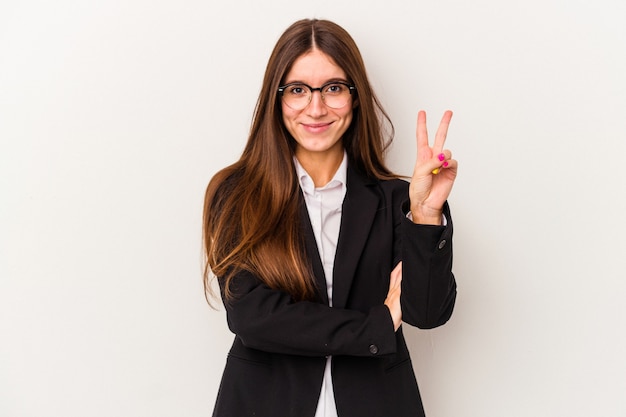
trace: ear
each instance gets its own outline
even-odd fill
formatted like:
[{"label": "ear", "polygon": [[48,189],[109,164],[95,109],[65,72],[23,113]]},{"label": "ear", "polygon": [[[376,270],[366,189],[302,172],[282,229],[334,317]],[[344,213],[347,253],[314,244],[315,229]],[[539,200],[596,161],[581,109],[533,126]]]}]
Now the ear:
[{"label": "ear", "polygon": [[353,102],[352,106],[353,110],[357,108],[359,105],[359,101],[358,96]]}]

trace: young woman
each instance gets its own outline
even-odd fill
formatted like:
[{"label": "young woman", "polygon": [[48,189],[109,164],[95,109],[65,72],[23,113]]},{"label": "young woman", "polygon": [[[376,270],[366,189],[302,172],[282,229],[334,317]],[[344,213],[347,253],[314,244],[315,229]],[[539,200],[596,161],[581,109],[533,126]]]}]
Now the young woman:
[{"label": "young woman", "polygon": [[207,258],[205,288],[210,288],[210,274],[218,279],[230,329],[235,333],[213,414],[218,417],[332,417],[423,417],[424,413],[400,321],[425,329],[443,325],[451,315],[457,291],[452,269],[452,223],[446,201],[456,176],[457,163],[443,147],[452,112],[445,112],[432,146],[428,142],[424,111],[417,115],[417,160],[410,184],[398,178],[384,165],[383,154],[391,140],[392,126],[370,86],[359,50],[350,35],[335,23],[319,20],[300,20],[289,27],[279,39],[269,60],[248,141],[239,161],[217,173],[207,188],[204,211],[204,241]]}]

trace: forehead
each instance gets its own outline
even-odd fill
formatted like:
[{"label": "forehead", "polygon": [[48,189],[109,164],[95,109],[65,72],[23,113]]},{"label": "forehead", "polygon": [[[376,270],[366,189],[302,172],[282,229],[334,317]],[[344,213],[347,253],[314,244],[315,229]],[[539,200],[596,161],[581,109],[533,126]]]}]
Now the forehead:
[{"label": "forehead", "polygon": [[287,74],[285,81],[287,83],[298,81],[306,83],[313,86],[320,84],[332,79],[347,79],[345,72],[342,68],[338,66],[332,58],[326,54],[316,49],[302,55],[295,60],[290,70]]}]

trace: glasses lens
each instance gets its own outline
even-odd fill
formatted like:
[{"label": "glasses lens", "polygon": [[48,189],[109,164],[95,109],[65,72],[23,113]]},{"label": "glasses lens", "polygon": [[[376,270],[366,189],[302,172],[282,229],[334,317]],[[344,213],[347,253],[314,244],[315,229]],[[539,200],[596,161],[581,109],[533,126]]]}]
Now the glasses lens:
[{"label": "glasses lens", "polygon": [[351,96],[349,86],[342,83],[332,83],[324,86],[322,90],[322,97],[325,103],[328,107],[335,108],[340,108],[346,105],[349,101]]},{"label": "glasses lens", "polygon": [[282,96],[284,101],[286,105],[295,110],[299,110],[303,109],[307,106],[310,101],[311,97],[311,91],[306,85],[302,84],[291,84],[286,86],[283,92]]}]

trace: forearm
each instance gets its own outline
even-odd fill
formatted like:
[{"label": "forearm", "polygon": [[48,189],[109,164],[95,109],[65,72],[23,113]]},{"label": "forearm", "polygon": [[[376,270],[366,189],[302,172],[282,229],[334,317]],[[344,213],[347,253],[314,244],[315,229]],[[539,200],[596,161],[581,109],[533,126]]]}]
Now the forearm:
[{"label": "forearm", "polygon": [[231,331],[238,335],[246,346],[268,352],[307,356],[349,355],[354,356],[368,356],[394,353],[396,348],[393,324],[389,311],[385,305],[376,306],[366,312],[335,308],[315,302],[304,301],[294,302],[288,294],[263,286],[251,273],[241,272],[235,278],[238,294],[235,299],[225,302],[228,322]]},{"label": "forearm", "polygon": [[456,284],[452,269],[452,223],[449,211],[446,203],[443,214],[446,218],[446,226],[420,225],[412,223],[409,219],[404,219],[401,227],[402,239],[402,249],[403,273],[401,302],[403,319],[406,323],[422,328],[433,328],[444,324],[450,317],[454,307],[456,296]]}]

